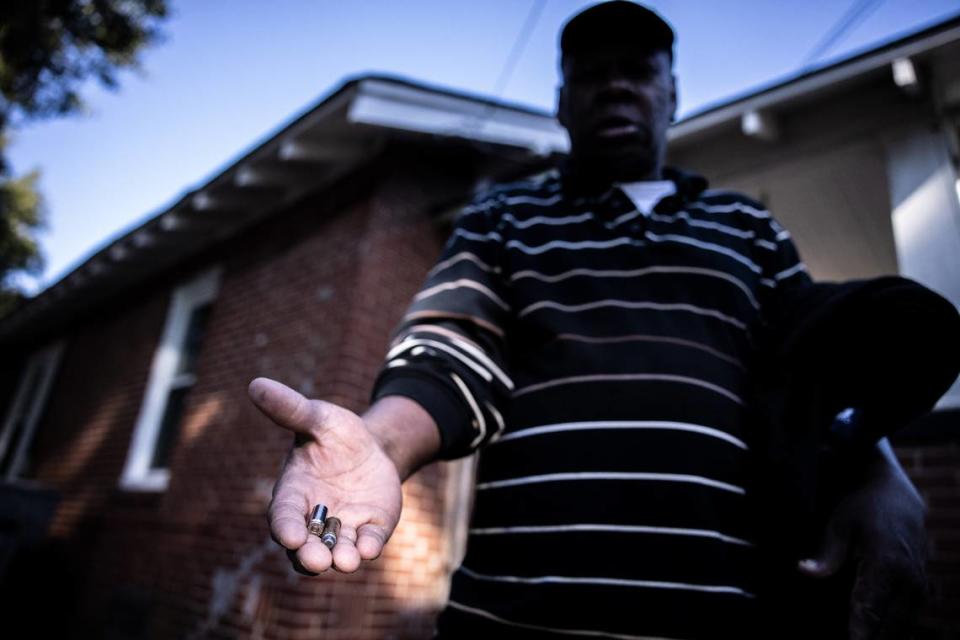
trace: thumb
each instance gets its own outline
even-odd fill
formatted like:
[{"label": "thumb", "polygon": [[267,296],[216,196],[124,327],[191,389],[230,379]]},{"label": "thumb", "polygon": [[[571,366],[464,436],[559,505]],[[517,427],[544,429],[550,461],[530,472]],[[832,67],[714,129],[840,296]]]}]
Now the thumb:
[{"label": "thumb", "polygon": [[267,417],[279,425],[297,434],[310,435],[315,433],[322,420],[318,410],[317,403],[311,401],[298,392],[283,384],[267,378],[259,377],[250,382],[248,389],[248,394],[256,407]]},{"label": "thumb", "polygon": [[829,577],[837,573],[846,561],[849,549],[849,537],[843,527],[839,527],[831,524],[827,528],[819,551],[815,556],[799,561],[797,568],[801,574],[815,578],[824,578]]}]

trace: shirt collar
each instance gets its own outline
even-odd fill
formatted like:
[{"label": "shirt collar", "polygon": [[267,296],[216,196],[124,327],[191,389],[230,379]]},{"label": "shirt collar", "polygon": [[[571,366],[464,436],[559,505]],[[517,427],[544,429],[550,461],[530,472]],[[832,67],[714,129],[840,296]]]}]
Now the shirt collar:
[{"label": "shirt collar", "polygon": [[[601,197],[610,192],[616,186],[610,180],[596,175],[578,166],[571,156],[566,156],[560,162],[559,170],[564,191],[567,195],[577,197]],[[671,167],[664,167],[662,171],[663,179],[670,180],[676,185],[676,194],[667,197],[667,199],[673,198],[680,204],[697,200],[708,185],[707,180],[701,175]]]}]

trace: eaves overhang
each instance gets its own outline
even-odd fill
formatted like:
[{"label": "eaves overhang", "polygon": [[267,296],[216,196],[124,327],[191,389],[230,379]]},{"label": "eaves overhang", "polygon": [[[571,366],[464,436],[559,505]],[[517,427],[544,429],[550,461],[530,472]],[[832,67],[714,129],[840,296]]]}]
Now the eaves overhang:
[{"label": "eaves overhang", "polygon": [[235,160],[203,184],[182,194],[174,203],[104,245],[58,281],[34,297],[0,323],[0,345],[7,345],[36,330],[38,321],[48,322],[76,310],[94,305],[201,252],[205,248],[237,234],[373,161],[392,139],[429,141],[433,144],[464,145],[533,162],[567,150],[567,136],[552,114],[387,76],[367,75],[345,81],[339,88]]}]

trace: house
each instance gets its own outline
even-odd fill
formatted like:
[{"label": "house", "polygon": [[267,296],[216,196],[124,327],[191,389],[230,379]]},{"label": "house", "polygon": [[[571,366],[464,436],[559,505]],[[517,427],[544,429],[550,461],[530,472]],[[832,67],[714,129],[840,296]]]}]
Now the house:
[{"label": "house", "polygon": [[[551,114],[395,78],[369,75],[353,78],[196,189],[104,248],[0,324],[0,513],[0,594],[12,615],[31,615],[34,632],[115,638],[231,637],[426,638],[446,594],[446,578],[462,551],[472,480],[472,460],[429,465],[404,485],[404,517],[381,558],[356,574],[298,577],[267,533],[263,512],[291,438],[262,419],[245,396],[248,381],[261,374],[358,411],[363,410],[392,330],[439,252],[456,209],[484,184],[544,171],[566,150],[567,139]],[[766,203],[792,233],[813,275],[824,280],[897,273],[912,277],[960,305],[960,200],[957,166],[960,149],[960,17],[907,37],[720,104],[677,123],[670,132],[670,161],[709,175],[714,185],[747,191]],[[930,415],[910,427],[898,443],[898,453],[930,505],[934,594],[922,620],[923,637],[944,637],[960,629],[960,476],[960,388],[955,384]]]}]

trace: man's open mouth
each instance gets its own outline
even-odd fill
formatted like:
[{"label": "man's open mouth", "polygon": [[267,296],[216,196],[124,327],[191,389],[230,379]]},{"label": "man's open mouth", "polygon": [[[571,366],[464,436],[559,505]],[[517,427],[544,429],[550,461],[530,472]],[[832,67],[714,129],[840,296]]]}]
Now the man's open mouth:
[{"label": "man's open mouth", "polygon": [[612,116],[599,120],[594,130],[597,136],[605,138],[610,138],[629,135],[635,135],[640,132],[640,126],[635,122],[626,117],[618,116]]}]

